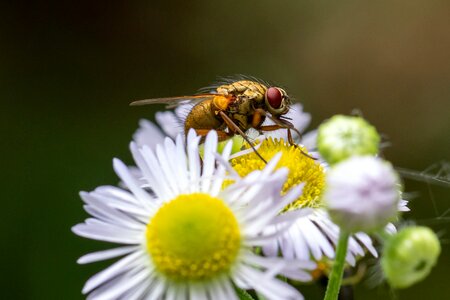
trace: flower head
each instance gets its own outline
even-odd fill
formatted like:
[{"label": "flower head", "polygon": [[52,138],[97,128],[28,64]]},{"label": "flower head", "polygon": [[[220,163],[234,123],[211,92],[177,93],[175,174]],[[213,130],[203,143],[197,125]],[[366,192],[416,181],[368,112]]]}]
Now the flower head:
[{"label": "flower head", "polygon": [[327,183],[324,198],[333,221],[343,229],[350,232],[364,231],[366,232],[381,229],[397,217],[400,198],[400,185],[398,177],[390,164],[378,158],[370,156],[364,157],[354,157],[338,164],[329,170],[327,174]]},{"label": "flower head", "polygon": [[[278,194],[288,174],[285,169],[274,171],[278,156],[273,159],[263,170],[254,172],[243,178],[236,178],[234,183],[222,190],[223,183],[227,176],[226,166],[217,163],[217,134],[213,131],[209,133],[206,139],[202,161],[199,155],[199,138],[192,130],[188,135],[186,149],[183,143],[183,138],[179,135],[175,142],[166,138],[164,145],[157,145],[154,152],[148,147],[139,148],[133,143],[131,147],[134,158],[142,173],[142,181],[137,181],[126,166],[118,160],[114,160],[114,168],[128,190],[108,186],[98,188],[90,193],[82,193],[86,211],[95,217],[73,227],[73,231],[80,236],[105,241],[126,244],[122,247],[88,254],[79,259],[79,263],[93,262],[121,256],[126,256],[88,280],[83,290],[93,299],[114,298],[139,299],[143,298],[216,299],[238,299],[234,286],[244,289],[254,289],[269,299],[298,299],[302,297],[297,290],[276,278],[278,273],[299,280],[307,280],[311,277],[303,270],[314,267],[313,263],[261,257],[252,251],[253,247],[260,246],[277,237],[279,232],[265,230],[270,226],[288,227],[300,213],[280,218],[277,212],[300,195],[301,187],[297,186],[284,196]],[[231,150],[231,143],[223,150],[220,161],[228,160]]]},{"label": "flower head", "polygon": [[334,164],[354,155],[374,155],[378,153],[380,139],[379,135],[374,127],[361,117],[352,116],[336,115],[331,118],[320,125],[317,138],[318,149],[322,157],[330,164]]},{"label": "flower head", "polygon": [[[287,258],[308,259],[312,256],[316,260],[320,260],[325,256],[333,259],[335,255],[334,247],[337,243],[339,232],[339,227],[331,221],[329,216],[325,209],[322,199],[325,183],[325,166],[307,156],[306,149],[299,146],[290,145],[283,140],[268,138],[258,146],[258,152],[267,160],[281,153],[281,158],[278,162],[277,168],[286,168],[290,171],[280,193],[285,193],[298,184],[304,184],[302,195],[280,211],[281,215],[303,208],[312,209],[312,213],[296,219],[293,225],[275,240],[263,246],[264,253],[269,256],[276,256],[280,253]],[[256,170],[264,169],[264,163],[255,153],[251,151],[242,155],[238,155],[229,161],[235,171],[242,176],[246,175]],[[350,238],[349,250],[347,256],[347,261],[353,266],[356,262],[356,256],[363,256],[367,248],[374,256],[378,256],[370,238],[365,233],[358,233]]]},{"label": "flower head", "polygon": [[426,227],[416,226],[402,228],[399,232],[391,237],[386,241],[381,260],[381,265],[387,280],[392,287],[397,288],[406,288],[426,278],[437,261],[441,250],[440,244],[438,239],[433,231]]},{"label": "flower head", "polygon": [[[299,184],[304,184],[302,195],[295,201],[289,204],[284,210],[294,209],[301,207],[318,207],[322,206],[320,197],[324,187],[325,179],[324,168],[318,163],[306,155],[307,151],[305,148],[295,145],[290,145],[282,139],[279,140],[269,137],[262,141],[257,150],[265,159],[269,160],[274,157],[277,153],[281,152],[281,159],[278,161],[277,168],[286,167],[289,171],[288,180],[284,183],[281,193],[285,194],[293,187]],[[241,176],[245,176],[255,170],[261,170],[265,167],[265,163],[258,157],[254,151],[252,151],[245,155],[239,155],[229,161],[236,172]]]}]

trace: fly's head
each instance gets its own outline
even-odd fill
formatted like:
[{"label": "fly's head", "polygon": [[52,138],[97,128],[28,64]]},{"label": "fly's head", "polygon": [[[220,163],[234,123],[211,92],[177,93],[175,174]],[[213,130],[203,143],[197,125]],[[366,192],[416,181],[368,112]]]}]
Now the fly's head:
[{"label": "fly's head", "polygon": [[268,110],[273,116],[278,116],[286,114],[289,110],[290,104],[291,106],[291,101],[285,90],[281,88],[277,87],[270,87],[266,90],[265,97],[265,103]]}]

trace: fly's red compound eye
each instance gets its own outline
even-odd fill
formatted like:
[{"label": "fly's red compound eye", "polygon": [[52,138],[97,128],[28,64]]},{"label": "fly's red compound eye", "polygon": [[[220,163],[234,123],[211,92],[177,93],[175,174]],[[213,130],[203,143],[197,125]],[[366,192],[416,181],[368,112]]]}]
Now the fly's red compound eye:
[{"label": "fly's red compound eye", "polygon": [[266,92],[266,96],[267,100],[271,107],[276,109],[280,107],[281,105],[282,99],[282,95],[279,89],[278,89],[274,87],[269,87]]}]

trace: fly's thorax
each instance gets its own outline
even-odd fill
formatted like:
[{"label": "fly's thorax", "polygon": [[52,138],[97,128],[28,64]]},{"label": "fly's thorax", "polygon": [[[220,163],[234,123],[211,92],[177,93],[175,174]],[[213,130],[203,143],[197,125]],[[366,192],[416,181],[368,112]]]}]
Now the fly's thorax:
[{"label": "fly's thorax", "polygon": [[233,95],[237,100],[242,101],[249,100],[262,103],[264,101],[264,97],[267,87],[260,83],[254,81],[246,80],[240,80],[227,85],[222,85],[217,88],[217,93],[224,95]]},{"label": "fly's thorax", "polygon": [[264,106],[265,92],[266,94],[267,87],[260,83],[254,81],[246,80],[240,80],[227,85],[222,85],[217,88],[217,93],[223,95],[232,96],[232,100],[227,107],[226,111],[230,114],[237,114],[245,116],[252,115],[254,111],[254,108],[260,108]]}]

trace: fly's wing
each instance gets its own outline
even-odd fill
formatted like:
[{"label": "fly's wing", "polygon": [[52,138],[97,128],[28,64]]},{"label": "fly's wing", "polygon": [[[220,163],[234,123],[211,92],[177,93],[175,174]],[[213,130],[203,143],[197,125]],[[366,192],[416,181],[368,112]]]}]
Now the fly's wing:
[{"label": "fly's wing", "polygon": [[175,97],[159,98],[147,99],[134,101],[129,105],[134,106],[138,106],[156,104],[166,104],[166,108],[170,109],[184,104],[194,104],[204,100],[211,99],[218,94],[198,94],[200,95],[186,96]]}]

